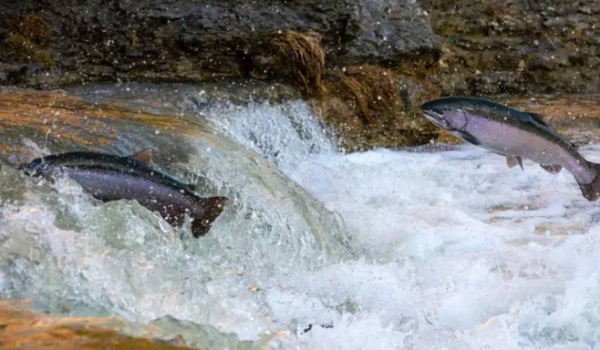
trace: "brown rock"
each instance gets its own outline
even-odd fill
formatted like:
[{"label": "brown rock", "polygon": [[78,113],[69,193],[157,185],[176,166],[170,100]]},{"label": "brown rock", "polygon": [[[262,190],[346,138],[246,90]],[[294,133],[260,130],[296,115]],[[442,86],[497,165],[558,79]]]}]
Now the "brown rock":
[{"label": "brown rock", "polygon": [[51,315],[42,315],[30,311],[27,302],[13,301],[1,301],[0,306],[0,348],[8,350],[26,349],[39,350],[79,350],[108,349],[117,350],[140,349],[155,350],[182,349],[192,349],[183,345],[172,345],[167,342],[128,336],[121,333],[121,329],[127,325],[126,321],[115,318],[71,317],[63,317]]}]

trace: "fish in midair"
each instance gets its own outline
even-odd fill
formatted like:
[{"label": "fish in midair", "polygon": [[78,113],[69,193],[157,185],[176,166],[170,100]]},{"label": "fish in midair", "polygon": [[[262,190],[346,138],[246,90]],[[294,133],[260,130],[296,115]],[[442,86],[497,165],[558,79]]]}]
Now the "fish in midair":
[{"label": "fish in midair", "polygon": [[580,155],[576,146],[562,137],[545,123],[540,115],[517,110],[499,103],[481,98],[469,97],[448,97],[427,102],[421,106],[422,111],[427,119],[455,136],[475,145],[485,148],[495,153],[506,156],[507,164],[511,168],[518,165],[523,168],[522,159],[525,158],[539,164],[546,171],[555,174],[565,168],[573,175],[579,185],[584,197],[590,201],[596,201],[600,195],[600,164],[589,162]]},{"label": "fish in midair", "polygon": [[119,200],[134,200],[151,211],[157,212],[168,222],[177,228],[184,223],[186,213],[192,220],[192,234],[197,238],[206,234],[209,230],[213,222],[222,212],[227,201],[227,197],[201,197],[194,192],[195,187],[190,184],[186,184],[153,168],[151,151],[146,150],[134,155],[125,157],[102,153],[92,152],[73,152],[55,155],[50,155],[35,159],[27,164],[22,164],[18,167],[30,176],[39,176],[51,180],[61,177],[67,177],[78,183],[84,190],[95,198],[104,202]]}]

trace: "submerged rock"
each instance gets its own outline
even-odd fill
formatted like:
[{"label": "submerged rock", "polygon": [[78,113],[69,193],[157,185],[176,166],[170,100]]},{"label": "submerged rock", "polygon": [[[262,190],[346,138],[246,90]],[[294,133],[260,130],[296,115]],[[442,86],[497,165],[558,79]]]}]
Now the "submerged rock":
[{"label": "submerged rock", "polygon": [[279,334],[264,336],[256,342],[238,340],[237,336],[220,332],[215,327],[176,320],[172,317],[165,317],[147,324],[136,324],[118,317],[70,316],[55,314],[41,313],[33,308],[31,301],[17,300],[2,300],[0,304],[0,336],[2,348],[8,350],[25,349],[49,349],[72,350],[81,349],[92,350],[97,349],[128,350],[132,349],[149,350],[185,350],[198,349],[213,350],[234,348],[241,350],[259,350],[283,337]]},{"label": "submerged rock", "polygon": [[26,303],[15,301],[1,301],[0,306],[0,338],[3,349],[20,349],[24,348],[39,349],[62,349],[66,350],[73,349],[143,349],[147,350],[192,349],[185,346],[177,346],[174,341],[155,340],[144,338],[135,338],[122,333],[123,328],[127,325],[126,321],[113,318],[75,317],[62,317],[55,315],[43,315],[31,311]]}]

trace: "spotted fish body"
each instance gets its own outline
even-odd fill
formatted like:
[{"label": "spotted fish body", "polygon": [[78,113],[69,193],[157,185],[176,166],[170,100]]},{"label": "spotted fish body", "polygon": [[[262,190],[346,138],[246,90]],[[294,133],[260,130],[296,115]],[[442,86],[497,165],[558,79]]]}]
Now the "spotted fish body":
[{"label": "spotted fish body", "polygon": [[38,176],[53,180],[59,177],[67,177],[78,183],[84,190],[95,198],[104,202],[119,200],[134,200],[150,210],[158,213],[173,226],[182,226],[186,214],[192,218],[192,232],[196,238],[209,232],[212,223],[223,211],[227,198],[223,197],[216,197],[204,198],[195,194],[190,186],[154,169],[145,162],[137,160],[133,157],[123,157],[93,152],[72,152],[63,154],[46,156],[34,160],[30,163],[21,165],[27,175]]},{"label": "spotted fish body", "polygon": [[529,159],[541,165],[546,171],[557,174],[563,167],[572,174],[578,183],[585,198],[591,201],[597,200],[600,195],[600,166],[587,161],[580,155],[575,146],[563,138],[546,124],[538,115],[517,110],[493,101],[471,97],[449,97],[426,102],[421,108],[426,118],[441,128],[466,141],[507,157],[508,166],[522,165],[522,158]]}]

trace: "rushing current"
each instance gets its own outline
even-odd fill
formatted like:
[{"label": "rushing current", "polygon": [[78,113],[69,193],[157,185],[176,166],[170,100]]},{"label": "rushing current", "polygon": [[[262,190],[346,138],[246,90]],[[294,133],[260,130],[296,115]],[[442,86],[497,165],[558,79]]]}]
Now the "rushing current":
[{"label": "rushing current", "polygon": [[[0,180],[0,297],[5,298],[34,298],[39,309],[68,314],[116,315],[138,323],[156,323],[165,334],[182,335],[188,344],[205,349],[516,349],[599,349],[600,345],[600,209],[582,198],[570,174],[551,175],[527,160],[524,171],[507,168],[503,158],[469,145],[436,149],[377,150],[343,155],[337,150],[335,136],[321,123],[310,105],[294,96],[275,102],[250,95],[235,99],[227,95],[216,98],[200,87],[112,86],[86,89],[77,93],[92,100],[118,96],[141,105],[157,99],[193,117],[206,128],[205,137],[193,146],[189,160],[169,166],[179,177],[201,176],[195,180],[214,192],[234,198],[234,205],[217,220],[208,236],[195,241],[135,203],[119,202],[100,204],[84,194],[74,181],[62,180],[53,185],[24,177],[5,167]],[[588,160],[600,163],[600,146],[589,146],[581,151]],[[141,146],[155,146],[150,135],[139,140]],[[43,150],[44,146],[28,140],[29,145]]]}]

